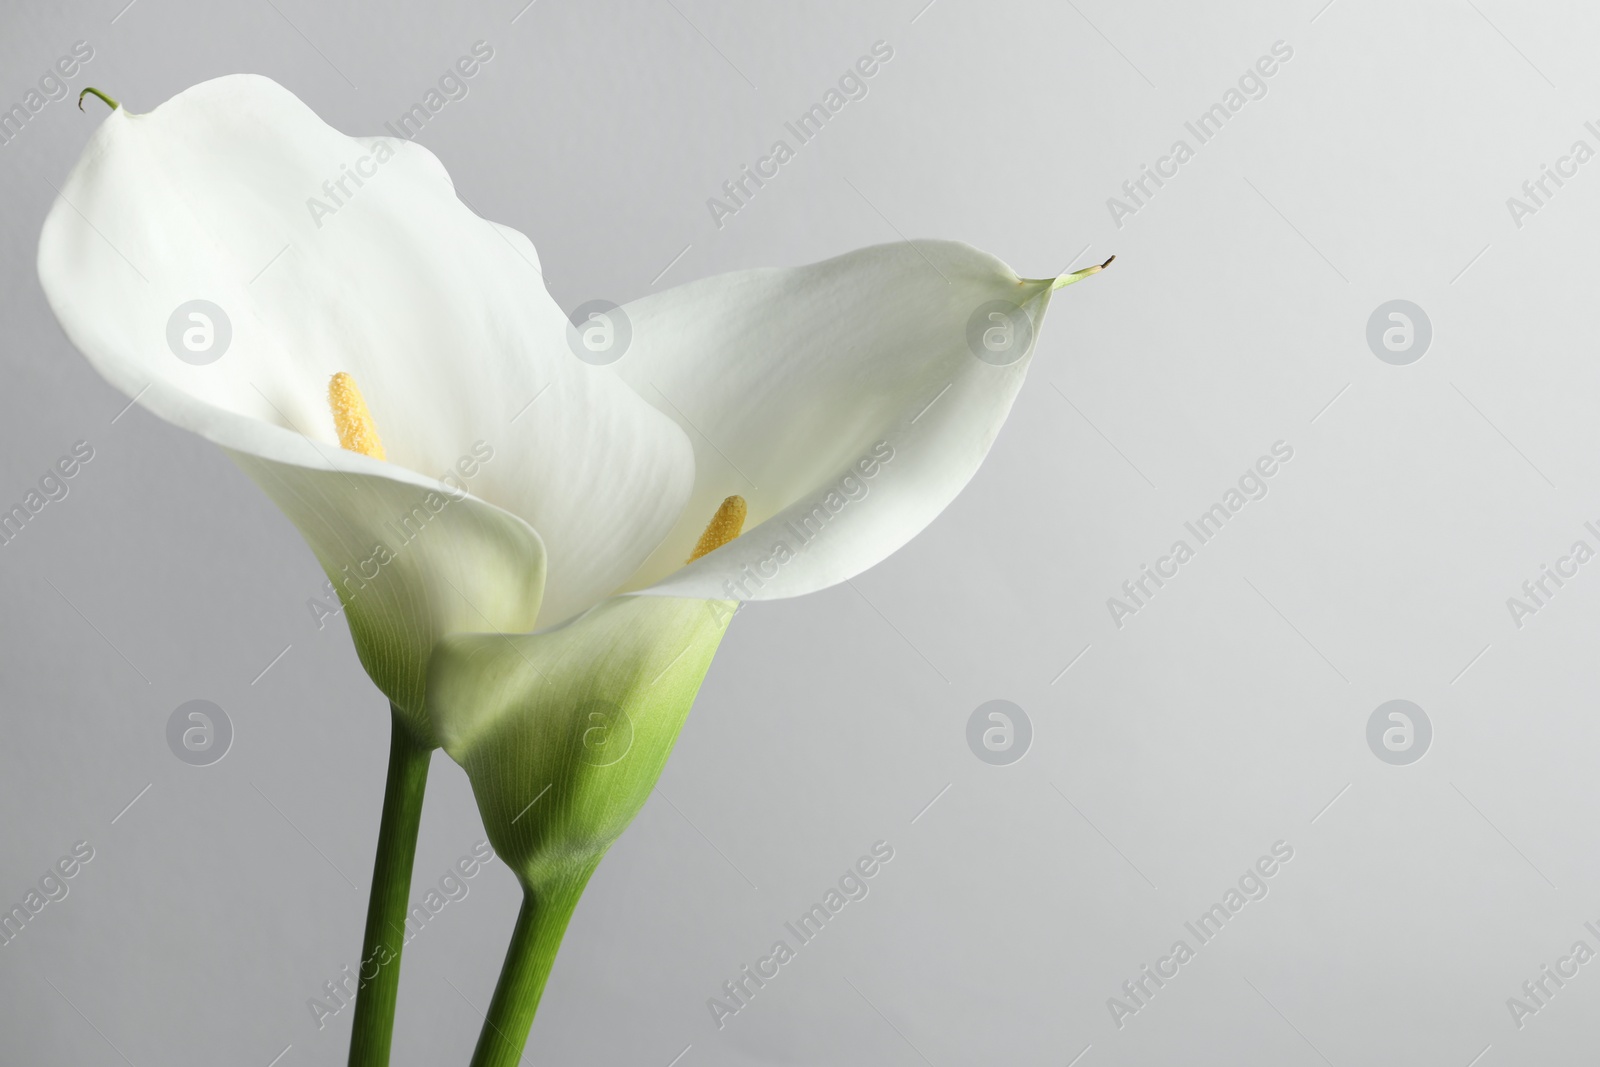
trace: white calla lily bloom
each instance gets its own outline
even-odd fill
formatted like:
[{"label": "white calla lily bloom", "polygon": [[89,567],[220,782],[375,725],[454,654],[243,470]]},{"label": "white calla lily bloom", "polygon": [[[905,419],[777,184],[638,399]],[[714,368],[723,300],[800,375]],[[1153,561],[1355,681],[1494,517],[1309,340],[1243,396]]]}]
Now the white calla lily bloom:
[{"label": "white calla lily bloom", "polygon": [[37,264],[45,295],[69,338],[111,384],[161,418],[221,445],[295,523],[338,592],[363,666],[394,706],[395,724],[363,958],[389,960],[357,1001],[351,1063],[388,1062],[400,946],[386,947],[403,918],[430,752],[440,745],[467,770],[494,850],[519,876],[527,894],[474,1064],[516,1063],[569,916],[601,857],[651,794],[738,600],[793,597],[840,583],[883,560],[930,524],[974,475],[1012,408],[1052,291],[1100,269],[1025,281],[996,258],[956,242],[919,241],[869,248],[803,268],[748,271],[705,279],[613,309],[607,325],[632,340],[605,366],[579,357],[526,236],[471,211],[434,155],[412,141],[340,134],[274,81],[240,74],[197,85],[144,115],[113,106],[63,185],[43,227]]},{"label": "white calla lily bloom", "polygon": [[[928,524],[972,477],[1007,415],[1028,367],[1032,337],[1054,288],[1079,275],[1025,282],[997,259],[959,243],[922,241],[874,247],[804,268],[742,272],[698,281],[624,306],[633,343],[615,366],[594,366],[573,357],[566,319],[543,287],[534,246],[518,232],[482,219],[461,202],[437,157],[413,141],[342,135],[271,79],[239,74],[193,86],[145,115],[115,108],[94,135],[45,221],[37,263],[44,291],[68,336],[108,381],[156,415],[221,445],[294,521],[341,594],[363,665],[425,740],[439,732],[422,718],[428,657],[444,635],[549,630],[619,593],[726,599],[788,598],[836,584],[884,559]],[[340,448],[326,385],[339,372],[358,382],[388,450],[386,461]],[[1000,301],[1025,309],[1022,347],[1002,363],[976,358],[967,333],[974,311]],[[183,308],[200,299],[222,310],[227,348],[201,365],[176,352]],[[723,498],[737,493],[750,503],[746,534],[685,567],[694,539]]]}]

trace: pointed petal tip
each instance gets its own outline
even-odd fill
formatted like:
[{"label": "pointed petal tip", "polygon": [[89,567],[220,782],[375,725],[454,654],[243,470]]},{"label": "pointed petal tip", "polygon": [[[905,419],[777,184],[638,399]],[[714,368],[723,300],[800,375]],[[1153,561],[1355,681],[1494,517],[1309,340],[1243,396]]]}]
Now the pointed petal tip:
[{"label": "pointed petal tip", "polygon": [[80,92],[78,100],[78,109],[83,112],[83,100],[85,96],[92,94],[104,102],[114,111],[120,108],[119,102],[99,89],[92,87],[87,87]]},{"label": "pointed petal tip", "polygon": [[1113,263],[1117,256],[1113,255],[1100,264],[1091,266],[1071,273],[1064,273],[1053,280],[1051,289],[1059,289],[1103,271]]}]

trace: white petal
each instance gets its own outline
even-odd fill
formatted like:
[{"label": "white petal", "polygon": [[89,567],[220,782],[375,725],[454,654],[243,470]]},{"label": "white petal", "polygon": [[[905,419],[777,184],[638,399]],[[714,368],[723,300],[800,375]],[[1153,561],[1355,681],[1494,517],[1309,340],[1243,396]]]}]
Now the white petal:
[{"label": "white petal", "polygon": [[438,745],[437,724],[430,721],[424,707],[428,663],[440,639],[458,632],[521,632],[535,628],[545,581],[545,551],[535,531],[511,513],[404,471],[408,481],[392,476],[392,465],[294,437],[291,446],[306,450],[302,464],[263,457],[261,449],[228,452],[301,530],[343,601],[346,620],[365,670],[401,712],[419,742]]},{"label": "white petal", "polygon": [[[1051,280],[1023,281],[996,258],[960,243],[920,241],[869,248],[804,268],[735,273],[692,283],[625,306],[633,328],[633,345],[617,366],[624,379],[682,424],[694,443],[698,478],[682,519],[628,587],[662,595],[762,599],[796,596],[841,582],[884,559],[928,525],[975,474],[1002,425],[1025,376],[1035,335],[1051,295]],[[720,501],[732,493],[746,497],[750,511],[744,536],[679,570]],[[973,322],[990,327],[984,308],[995,305],[1021,309],[1030,327],[1015,333],[1007,354],[980,360],[968,338]]]},{"label": "white petal", "polygon": [[[676,520],[693,478],[690,445],[676,426],[630,392],[610,371],[581,363],[568,348],[565,319],[543,288],[536,255],[525,236],[480,219],[458,199],[440,162],[420,145],[391,138],[350,138],[326,125],[288,91],[267,79],[241,74],[194,86],[146,115],[113,111],[95,133],[45,223],[38,264],[46,295],[69,336],[106,378],[162,417],[237,451],[324,471],[328,465],[265,430],[290,430],[332,447],[336,438],[326,402],[327,380],[337,370],[352,373],[365,395],[394,467],[435,479],[448,474],[482,442],[495,456],[462,482],[471,494],[526,520],[543,540],[549,563],[542,625],[571,616],[609,593],[637,567]],[[232,343],[217,362],[195,367],[168,348],[169,317],[196,298],[218,305],[231,323]]]}]

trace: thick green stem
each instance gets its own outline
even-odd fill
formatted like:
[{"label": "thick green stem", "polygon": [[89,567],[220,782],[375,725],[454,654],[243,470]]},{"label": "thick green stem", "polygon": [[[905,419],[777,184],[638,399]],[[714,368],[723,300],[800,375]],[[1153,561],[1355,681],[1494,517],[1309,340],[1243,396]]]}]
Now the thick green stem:
[{"label": "thick green stem", "polygon": [[432,750],[417,743],[395,714],[392,721],[390,758],[359,973],[362,982],[356,998],[349,1067],[386,1067],[389,1061],[411,880],[419,825]]},{"label": "thick green stem", "polygon": [[571,917],[598,860],[572,880],[553,890],[538,894],[527,891],[470,1067],[510,1067],[519,1063],[547,979]]}]

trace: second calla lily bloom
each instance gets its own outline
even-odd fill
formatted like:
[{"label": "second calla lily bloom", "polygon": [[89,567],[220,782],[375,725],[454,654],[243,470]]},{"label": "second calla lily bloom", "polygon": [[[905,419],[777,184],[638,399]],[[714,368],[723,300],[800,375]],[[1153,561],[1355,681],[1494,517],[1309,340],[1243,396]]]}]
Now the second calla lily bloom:
[{"label": "second calla lily bloom", "polygon": [[[600,367],[574,357],[566,318],[545,291],[534,246],[518,231],[482,219],[461,202],[438,158],[414,142],[340,134],[274,81],[240,74],[197,85],[145,115],[115,107],[96,132],[45,221],[38,261],[45,294],[69,337],[108,381],[152,412],[223,447],[294,521],[339,593],[361,661],[417,747],[442,746],[468,770],[491,840],[557,925],[528,935],[556,940],[594,864],[650,793],[737,600],[792,597],[839,583],[886,558],[932,521],[974,474],[1012,407],[1051,291],[1090,272],[1024,281],[997,259],[959,243],[919,241],[869,248],[807,267],[730,273],[646,297],[620,310],[632,340],[619,361]],[[554,945],[497,996],[535,1002]],[[986,359],[973,338],[1008,330],[1005,359]],[[501,1017],[518,1049],[532,1014]],[[482,1045],[479,1062],[515,1061]]]}]

